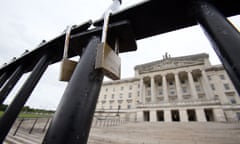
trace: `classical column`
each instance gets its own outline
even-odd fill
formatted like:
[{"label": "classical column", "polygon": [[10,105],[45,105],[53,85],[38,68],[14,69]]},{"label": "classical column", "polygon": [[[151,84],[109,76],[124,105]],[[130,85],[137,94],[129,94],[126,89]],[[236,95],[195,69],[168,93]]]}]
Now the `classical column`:
[{"label": "classical column", "polygon": [[153,104],[156,100],[155,91],[155,84],[154,77],[155,76],[151,77],[151,101]]},{"label": "classical column", "polygon": [[164,101],[167,102],[168,102],[169,98],[168,100],[168,95],[167,84],[166,75],[162,75],[162,81],[163,89]]},{"label": "classical column", "polygon": [[216,109],[213,109],[215,121],[222,122],[226,122],[226,117],[225,117],[223,109],[219,108],[214,108]]},{"label": "classical column", "polygon": [[203,82],[202,80],[203,84],[202,82],[204,90],[207,98],[209,99],[213,99],[214,97],[214,95],[212,89],[210,87],[209,81],[208,81],[205,70],[201,70],[202,76],[203,80],[202,78]]},{"label": "classical column", "polygon": [[156,110],[151,110],[150,113],[150,122],[156,122],[157,121],[157,117]]},{"label": "classical column", "polygon": [[140,92],[139,90],[140,93],[141,103],[144,104],[144,97],[145,99],[144,94],[143,90],[144,92],[144,87],[143,78],[141,78],[140,81]]},{"label": "classical column", "polygon": [[169,110],[165,110],[164,113],[164,121],[167,122],[171,122],[172,120],[171,115],[171,111]]},{"label": "classical column", "polygon": [[197,121],[200,122],[206,122],[207,121],[206,118],[204,111],[204,109],[202,108],[198,108],[196,109],[196,113]]},{"label": "classical column", "polygon": [[181,109],[179,110],[180,112],[180,121],[183,122],[188,122],[188,117],[186,109]]},{"label": "classical column", "polygon": [[178,100],[182,100],[183,99],[182,95],[181,86],[179,78],[178,73],[174,73],[175,78],[176,88],[177,92]]},{"label": "classical column", "polygon": [[198,95],[195,87],[194,81],[192,76],[191,71],[186,72],[188,73],[188,78],[191,92],[191,94],[194,99],[198,99]]}]

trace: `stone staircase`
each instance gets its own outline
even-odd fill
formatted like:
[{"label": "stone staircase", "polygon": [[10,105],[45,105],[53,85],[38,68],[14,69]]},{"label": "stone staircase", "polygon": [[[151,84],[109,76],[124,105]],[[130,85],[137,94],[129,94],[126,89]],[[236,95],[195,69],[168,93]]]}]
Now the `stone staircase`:
[{"label": "stone staircase", "polygon": [[[127,123],[120,125],[109,126],[101,127],[92,127],[89,137],[88,144],[210,144],[239,144],[240,140],[240,123],[227,123],[205,122],[173,122],[169,123],[157,122],[141,122],[137,123]],[[34,131],[30,134],[28,133],[29,131],[25,129],[20,129],[15,136],[13,136],[14,130],[12,130],[7,137],[5,143],[8,144],[40,144],[45,134],[40,131]]]}]

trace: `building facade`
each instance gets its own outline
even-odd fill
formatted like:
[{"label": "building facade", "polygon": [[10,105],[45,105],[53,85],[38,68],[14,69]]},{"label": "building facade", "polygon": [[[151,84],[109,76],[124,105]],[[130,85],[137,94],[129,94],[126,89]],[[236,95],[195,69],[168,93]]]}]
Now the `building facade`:
[{"label": "building facade", "polygon": [[205,122],[209,121],[230,122],[240,121],[240,99],[238,94],[222,65],[211,65],[210,63],[208,54],[203,53],[194,55],[172,58],[167,53],[161,60],[136,66],[135,69],[135,77],[121,80],[104,82],[98,100],[95,115],[98,116],[120,116],[120,117],[130,121],[147,121],[154,122],[158,121],[167,122],[179,121],[183,122],[196,121]]}]

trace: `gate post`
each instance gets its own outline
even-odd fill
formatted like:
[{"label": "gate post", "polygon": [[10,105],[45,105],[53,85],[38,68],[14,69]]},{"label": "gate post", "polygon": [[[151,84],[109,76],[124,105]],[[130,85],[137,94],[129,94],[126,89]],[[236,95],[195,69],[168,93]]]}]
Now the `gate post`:
[{"label": "gate post", "polygon": [[100,39],[97,37],[93,37],[88,44],[77,65],[73,74],[65,91],[49,128],[43,142],[45,144],[86,144],[87,142],[90,129],[99,93],[103,79],[103,72],[99,70],[95,70],[96,49],[98,44],[100,43]]}]

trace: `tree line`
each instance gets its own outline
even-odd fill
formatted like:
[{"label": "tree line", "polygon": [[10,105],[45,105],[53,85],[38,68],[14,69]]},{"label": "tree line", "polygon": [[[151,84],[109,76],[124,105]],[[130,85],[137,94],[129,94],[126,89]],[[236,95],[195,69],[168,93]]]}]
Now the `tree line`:
[{"label": "tree line", "polygon": [[[49,110],[39,109],[31,108],[28,106],[24,106],[21,111],[23,112],[36,113],[53,113],[56,111]],[[7,109],[8,105],[4,104],[1,104],[0,107],[0,111],[5,111]]]}]

